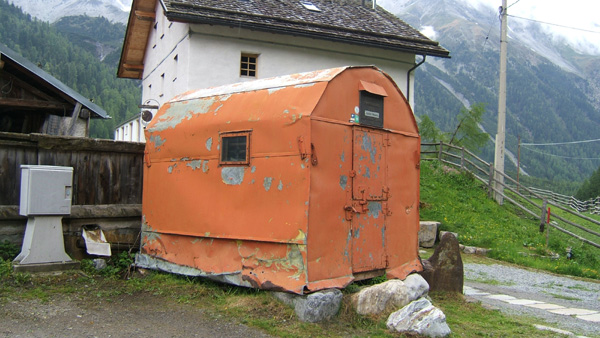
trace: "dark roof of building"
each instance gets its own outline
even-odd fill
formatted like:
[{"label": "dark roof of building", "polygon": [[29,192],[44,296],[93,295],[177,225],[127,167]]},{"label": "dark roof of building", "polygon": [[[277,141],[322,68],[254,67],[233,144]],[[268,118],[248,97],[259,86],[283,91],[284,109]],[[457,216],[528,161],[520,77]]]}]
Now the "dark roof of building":
[{"label": "dark roof of building", "polygon": [[[392,14],[379,7],[373,8],[367,4],[363,6],[360,0],[313,0],[309,1],[289,0],[232,0],[228,1],[212,0],[164,0],[168,19],[196,23],[202,23],[238,26],[287,34],[298,35],[397,50],[437,56],[447,57],[449,52]],[[308,9],[303,3],[311,4],[319,10]]]},{"label": "dark roof of building", "polygon": [[[281,34],[293,35],[373,47],[439,57],[449,57],[449,51],[440,46],[438,42],[431,40],[392,14],[377,6],[373,9],[371,1],[353,0],[242,0],[161,0],[168,20],[188,23],[221,25],[244,28]],[[118,75],[122,77],[124,64],[131,64],[133,71],[135,60],[126,60],[122,54]],[[128,35],[134,34],[130,30],[136,25],[131,21],[144,19],[132,14],[128,26]],[[149,2],[149,0],[134,0],[131,13],[135,12],[136,2]],[[124,53],[128,46],[126,37]]]},{"label": "dark roof of building", "polygon": [[71,100],[74,104],[76,101],[96,115],[95,117],[106,118],[110,118],[107,112],[83,96],[54,77],[44,71],[14,51],[3,44],[0,43],[0,59],[5,62],[9,61],[22,71],[27,73],[33,77],[39,79],[44,82],[46,87],[60,94],[66,99]]}]

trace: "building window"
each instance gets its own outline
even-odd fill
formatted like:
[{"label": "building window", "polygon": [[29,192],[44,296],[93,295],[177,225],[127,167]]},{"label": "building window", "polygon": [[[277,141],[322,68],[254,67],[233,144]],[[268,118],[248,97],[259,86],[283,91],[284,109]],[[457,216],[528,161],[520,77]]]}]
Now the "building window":
[{"label": "building window", "polygon": [[173,59],[174,61],[174,65],[173,70],[174,68],[174,74],[172,82],[173,81],[174,83],[177,79],[178,69],[178,54],[176,54]]},{"label": "building window", "polygon": [[241,76],[252,77],[256,77],[257,65],[257,61],[258,55],[254,54],[246,54],[242,53],[241,56],[240,74]]},{"label": "building window", "polygon": [[165,73],[162,73],[160,77],[161,77],[160,81],[161,83],[160,88],[160,92],[159,97],[163,97],[164,96],[165,84]]},{"label": "building window", "polygon": [[158,25],[158,22],[155,22],[153,26],[154,32],[154,38],[153,49],[156,48],[157,44]]},{"label": "building window", "polygon": [[221,142],[221,154],[219,164],[222,165],[248,165],[250,161],[249,151],[250,149],[250,131],[246,131],[242,132],[229,132],[220,134]]}]

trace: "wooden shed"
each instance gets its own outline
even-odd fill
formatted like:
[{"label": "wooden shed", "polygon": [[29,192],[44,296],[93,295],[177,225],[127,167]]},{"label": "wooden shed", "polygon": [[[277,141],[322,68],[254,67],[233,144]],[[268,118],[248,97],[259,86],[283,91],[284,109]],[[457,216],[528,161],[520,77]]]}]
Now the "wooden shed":
[{"label": "wooden shed", "polygon": [[387,277],[403,279],[412,272],[423,270],[418,254],[420,139],[416,122],[409,104],[390,77],[374,66],[329,69],[187,92],[164,104],[146,130],[147,143],[144,168],[142,246],[136,260],[138,266],[209,278],[244,286],[300,293],[330,288],[342,288],[355,280],[373,277],[387,273]]}]

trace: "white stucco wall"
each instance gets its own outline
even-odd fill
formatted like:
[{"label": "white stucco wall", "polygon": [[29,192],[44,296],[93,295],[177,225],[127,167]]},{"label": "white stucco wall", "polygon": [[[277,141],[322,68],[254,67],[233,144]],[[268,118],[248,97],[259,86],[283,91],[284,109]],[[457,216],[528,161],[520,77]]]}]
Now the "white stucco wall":
[{"label": "white stucco wall", "polygon": [[139,142],[145,142],[144,128],[144,124],[140,116],[139,116],[124,123],[117,127],[114,134],[114,140],[118,141]]},{"label": "white stucco wall", "polygon": [[[152,98],[161,104],[175,96],[188,90],[252,80],[255,78],[241,77],[239,73],[241,53],[258,54],[257,78],[262,78],[335,67],[358,65],[375,65],[390,75],[396,82],[401,91],[406,94],[407,72],[416,63],[414,54],[358,46],[334,42],[219,26],[199,25],[192,25],[168,21],[163,14],[162,8],[159,4],[157,8],[156,27],[151,31],[144,65],[142,103]],[[414,92],[411,78],[411,96]],[[414,102],[412,96],[409,101]]]}]

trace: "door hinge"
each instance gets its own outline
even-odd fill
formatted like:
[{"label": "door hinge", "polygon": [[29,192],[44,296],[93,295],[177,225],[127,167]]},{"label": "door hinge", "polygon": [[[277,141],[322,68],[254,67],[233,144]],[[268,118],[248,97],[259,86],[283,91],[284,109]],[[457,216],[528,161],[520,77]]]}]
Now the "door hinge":
[{"label": "door hinge", "polygon": [[148,168],[151,167],[151,163],[149,155],[149,152],[148,151],[144,151],[144,161],[146,165]]},{"label": "door hinge", "polygon": [[297,142],[298,142],[298,146],[301,159],[302,160],[306,159],[307,155],[307,153],[304,144],[304,140],[303,136],[299,136]]},{"label": "door hinge", "polygon": [[316,166],[318,164],[318,160],[316,152],[314,145],[314,144],[311,143],[311,162],[313,166]]},{"label": "door hinge", "polygon": [[359,212],[351,205],[347,205],[344,207],[345,213],[345,217],[347,221],[352,221],[354,214]]}]

